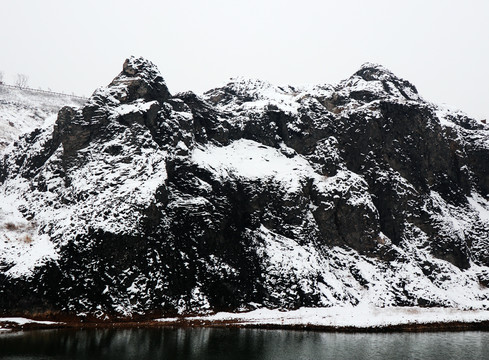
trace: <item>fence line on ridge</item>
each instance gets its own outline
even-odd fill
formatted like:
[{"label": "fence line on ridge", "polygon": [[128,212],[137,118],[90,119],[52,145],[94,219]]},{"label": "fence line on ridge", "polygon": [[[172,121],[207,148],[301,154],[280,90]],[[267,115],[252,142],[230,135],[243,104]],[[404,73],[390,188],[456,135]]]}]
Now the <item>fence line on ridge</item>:
[{"label": "fence line on ridge", "polygon": [[82,100],[89,100],[87,99],[89,98],[80,96],[57,92],[47,90],[35,89],[27,87],[23,87],[12,85],[8,85],[0,82],[0,86],[3,87],[14,89],[26,90],[35,92],[42,93],[57,95],[74,98]]}]

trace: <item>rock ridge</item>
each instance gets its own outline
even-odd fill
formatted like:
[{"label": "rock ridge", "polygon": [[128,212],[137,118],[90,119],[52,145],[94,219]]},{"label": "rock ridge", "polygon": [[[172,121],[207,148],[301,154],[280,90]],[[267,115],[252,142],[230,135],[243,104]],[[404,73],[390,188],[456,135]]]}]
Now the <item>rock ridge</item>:
[{"label": "rock ridge", "polygon": [[415,86],[381,66],[367,63],[349,78],[336,85],[322,85],[309,88],[280,87],[257,80],[237,79],[199,96],[191,92],[171,95],[155,64],[133,56],[124,62],[122,71],[106,88],[98,88],[82,108],[63,107],[54,125],[41,128],[21,138],[0,161],[0,192],[6,203],[0,217],[0,305],[0,314],[51,312],[123,317],[156,313],[203,313],[222,310],[236,311],[263,307],[291,309],[306,306],[318,307],[365,303],[377,306],[433,306],[486,309],[489,303],[489,167],[489,127],[459,113],[450,112],[421,98]]}]

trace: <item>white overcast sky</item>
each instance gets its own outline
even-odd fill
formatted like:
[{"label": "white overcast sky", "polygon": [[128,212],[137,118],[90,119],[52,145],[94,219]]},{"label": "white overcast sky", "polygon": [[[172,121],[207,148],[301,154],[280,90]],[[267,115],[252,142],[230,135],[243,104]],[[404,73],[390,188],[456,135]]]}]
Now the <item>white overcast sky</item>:
[{"label": "white overcast sky", "polygon": [[425,99],[459,109],[478,119],[489,118],[489,0],[402,0],[334,0],[240,0],[174,0],[170,1],[128,0],[111,1],[97,0],[72,1],[66,0],[0,0],[0,69],[4,74],[4,81],[14,83],[17,72],[27,74],[31,86],[89,96],[96,88],[107,84],[120,72],[124,59],[131,55],[142,55],[158,66],[171,92],[190,90],[199,93],[224,83],[232,76],[255,77],[281,85],[333,84],[351,75],[365,62],[378,62],[414,84]]}]

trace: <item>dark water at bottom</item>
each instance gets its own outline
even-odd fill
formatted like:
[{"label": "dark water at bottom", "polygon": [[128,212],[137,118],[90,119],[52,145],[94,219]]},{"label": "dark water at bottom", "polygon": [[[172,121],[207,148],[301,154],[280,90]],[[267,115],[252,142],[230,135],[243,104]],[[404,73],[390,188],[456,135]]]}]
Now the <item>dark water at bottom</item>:
[{"label": "dark water at bottom", "polygon": [[220,329],[197,328],[193,329],[128,329],[110,330],[106,329],[92,330],[46,330],[6,334],[0,332],[0,360],[17,359],[112,359],[116,360],[196,359],[202,360],[211,359],[296,360],[337,359],[417,359],[421,360],[478,359],[489,359],[489,332],[449,332],[427,333],[348,334],[301,331],[244,329]]}]

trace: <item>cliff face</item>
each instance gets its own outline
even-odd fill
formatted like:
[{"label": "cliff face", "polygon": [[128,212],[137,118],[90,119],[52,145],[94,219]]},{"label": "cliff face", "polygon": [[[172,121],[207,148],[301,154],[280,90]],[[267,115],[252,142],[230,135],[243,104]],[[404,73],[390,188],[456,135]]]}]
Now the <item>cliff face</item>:
[{"label": "cliff face", "polygon": [[130,58],[124,63],[123,70],[108,87],[97,90],[82,108],[62,108],[54,126],[35,130],[13,146],[0,163],[0,190],[4,205],[0,213],[0,314],[53,311],[118,315],[248,309],[262,306],[288,308],[367,302],[380,306],[408,305],[485,308],[489,302],[489,127],[459,113],[450,112],[423,100],[413,85],[378,65],[365,64],[356,74],[335,86],[318,86],[308,89],[277,87],[260,81],[239,79],[199,96],[189,92],[171,96],[155,65],[141,58]]}]

